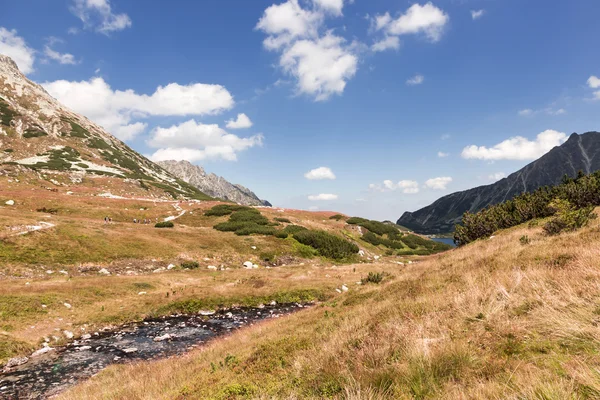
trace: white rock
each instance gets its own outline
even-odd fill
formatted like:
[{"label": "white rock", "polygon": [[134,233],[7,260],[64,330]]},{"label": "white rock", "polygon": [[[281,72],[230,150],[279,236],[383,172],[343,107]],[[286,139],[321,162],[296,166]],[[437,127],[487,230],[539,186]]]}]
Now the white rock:
[{"label": "white rock", "polygon": [[25,285],[30,285],[30,282],[26,282]]},{"label": "white rock", "polygon": [[198,312],[200,313],[199,314],[203,316],[208,316],[213,315],[217,312],[216,311],[210,310],[202,310]]},{"label": "white rock", "polygon": [[359,250],[358,254],[360,254],[358,255],[362,257],[366,254],[365,253],[363,250]]},{"label": "white rock", "polygon": [[342,291],[347,292],[349,290],[347,286],[346,285],[342,285],[341,287]]},{"label": "white rock", "polygon": [[27,357],[15,357],[8,360],[5,366],[5,368],[10,368],[14,367],[27,363],[27,361],[30,359]]},{"label": "white rock", "polygon": [[68,275],[68,272],[64,270],[60,270],[59,273],[66,275]]},{"label": "white rock", "polygon": [[47,305],[43,304],[40,306],[43,308],[47,308]]},{"label": "white rock", "polygon": [[64,336],[68,339],[72,339],[74,336],[74,334],[70,331],[64,330],[63,332]]},{"label": "white rock", "polygon": [[210,270],[217,270],[217,267],[215,266],[211,266],[213,265],[206,267]]},{"label": "white rock", "polygon": [[174,264],[170,264],[167,266],[167,270],[170,270],[175,268],[175,265]]},{"label": "white rock", "polygon": [[13,200],[8,200],[4,203],[7,205],[12,206],[15,204],[15,201]]},{"label": "white rock", "polygon": [[110,275],[110,272],[105,268],[103,268],[99,270],[98,273],[104,275]]},{"label": "white rock", "polygon": [[158,336],[153,339],[156,342],[158,342],[170,339],[173,337],[168,333],[165,334],[161,336]]},{"label": "white rock", "polygon": [[49,274],[49,275],[54,273],[55,272],[51,270],[47,270],[46,273]]},{"label": "white rock", "polygon": [[91,338],[91,334],[85,334],[81,336],[82,339],[87,340]]},{"label": "white rock", "polygon": [[82,351],[89,350],[93,347],[89,346],[85,345],[87,346],[82,346],[78,348],[78,351]]},{"label": "white rock", "polygon": [[274,300],[270,302],[270,305],[273,306],[277,305],[277,302]]},{"label": "white rock", "polygon": [[67,309],[71,309],[72,307],[72,305],[68,303],[65,302],[64,305]]},{"label": "white rock", "polygon": [[377,256],[377,255],[373,257],[375,259],[373,260],[377,260],[381,257],[379,256]]},{"label": "white rock", "polygon": [[148,293],[144,291],[143,291],[141,292],[139,292],[138,295],[144,295]]},{"label": "white rock", "polygon": [[260,267],[256,264],[253,264],[252,267],[254,269],[256,269]]},{"label": "white rock", "polygon": [[123,349],[123,352],[128,353],[126,354],[137,352],[138,349],[133,347],[129,348],[127,348]]},{"label": "white rock", "polygon": [[31,357],[36,357],[44,354],[55,350],[54,348],[48,347],[44,347],[36,351],[31,354]]},{"label": "white rock", "polygon": [[335,291],[339,293],[343,293],[342,292],[340,289],[336,288]]},{"label": "white rock", "polygon": [[253,267],[253,263],[249,261],[247,261],[243,263],[243,267],[247,269],[252,269]]},{"label": "white rock", "polygon": [[162,272],[166,270],[166,268],[162,267],[159,268],[154,270],[153,269],[153,273],[158,273]]},{"label": "white rock", "polygon": [[258,248],[255,246],[251,246],[251,249],[255,250]]}]

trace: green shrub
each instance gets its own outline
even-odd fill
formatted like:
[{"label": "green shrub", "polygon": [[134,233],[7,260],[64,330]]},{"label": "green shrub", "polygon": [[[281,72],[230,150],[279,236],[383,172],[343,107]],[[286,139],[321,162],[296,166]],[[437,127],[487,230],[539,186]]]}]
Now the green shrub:
[{"label": "green shrub", "polygon": [[543,226],[544,231],[549,235],[555,235],[560,233],[565,230],[570,231],[580,228],[587,224],[589,220],[596,216],[593,213],[594,206],[585,207],[580,209],[575,209],[569,201],[560,199],[557,199],[550,203],[549,208],[553,211],[555,216]]},{"label": "green shrub", "polygon": [[519,240],[522,245],[527,245],[529,244],[531,240],[530,239],[527,235],[523,235]]},{"label": "green shrub", "polygon": [[239,236],[245,236],[255,234],[270,236],[275,235],[276,229],[272,227],[251,223],[247,223],[244,227],[235,231],[235,234]]},{"label": "green shrub", "polygon": [[293,236],[298,242],[312,247],[318,251],[320,255],[328,258],[339,259],[343,259],[358,253],[359,249],[357,245],[339,237],[323,231],[303,230],[295,233]]},{"label": "green shrub", "polygon": [[277,238],[284,239],[285,239],[289,236],[287,232],[283,231],[277,231],[274,236]]},{"label": "green shrub", "polygon": [[287,225],[283,230],[283,232],[288,233],[286,234],[292,235],[298,232],[305,230],[308,230],[305,227],[297,225]]},{"label": "green shrub", "polygon": [[58,209],[54,208],[50,208],[42,207],[43,208],[39,208],[35,211],[39,212],[53,214],[53,215],[58,213]]},{"label": "green shrub", "polygon": [[387,274],[383,272],[369,272],[367,277],[362,279],[361,281],[363,284],[372,283],[377,284],[381,283],[386,276]]},{"label": "green shrub", "polygon": [[229,215],[236,211],[252,210],[252,208],[245,206],[238,205],[232,204],[219,204],[204,212],[204,216],[222,216]]},{"label": "green shrub", "polygon": [[345,221],[348,222],[346,223],[355,225],[366,222],[370,221],[364,218],[356,217],[351,217]]},{"label": "green shrub", "polygon": [[329,217],[329,219],[338,221],[346,219],[345,218],[345,216],[340,214],[336,214],[334,215]]},{"label": "green shrub", "polygon": [[275,217],[277,218],[273,218],[275,222],[276,221],[282,223],[291,223],[291,221],[287,218]]},{"label": "green shrub", "polygon": [[195,269],[199,268],[200,264],[198,262],[194,261],[184,261],[181,263],[181,267],[184,268],[191,269]]},{"label": "green shrub", "polygon": [[251,209],[247,210],[236,211],[231,214],[229,221],[232,222],[245,222],[252,223],[260,225],[269,225],[269,220],[264,216],[256,209]]},{"label": "green shrub", "polygon": [[162,221],[164,222],[159,222],[155,224],[155,228],[172,228],[174,227],[174,223],[171,221]]}]

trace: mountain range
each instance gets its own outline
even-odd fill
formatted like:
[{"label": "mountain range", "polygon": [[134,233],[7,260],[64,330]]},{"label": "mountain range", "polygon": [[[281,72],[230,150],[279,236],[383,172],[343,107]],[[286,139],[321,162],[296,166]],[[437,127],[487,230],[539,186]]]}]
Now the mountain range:
[{"label": "mountain range", "polygon": [[43,87],[27,79],[19,70],[15,62],[7,56],[0,54],[0,166],[0,174],[29,175],[38,180],[67,185],[75,184],[99,192],[109,192],[114,195],[154,197],[167,199],[182,198],[208,200],[214,197],[237,202],[247,205],[271,205],[267,202],[260,200],[252,191],[240,185],[234,185],[213,174],[207,175],[201,167],[196,167],[186,162],[164,162],[158,165],[135,151],[89,119],[68,109],[46,92]]},{"label": "mountain range", "polygon": [[600,169],[600,132],[589,132],[582,134],[573,133],[565,143],[552,149],[542,157],[503,179],[492,184],[478,187],[446,195],[428,206],[413,212],[405,212],[396,223],[422,234],[437,234],[448,233],[454,230],[454,226],[461,221],[462,215],[466,212],[476,212],[489,206],[510,199],[519,194],[533,191],[542,186],[559,184],[565,175],[575,177],[580,170],[587,174]]},{"label": "mountain range", "polygon": [[239,204],[251,206],[272,206],[269,202],[258,198],[256,194],[244,186],[237,184],[233,184],[222,177],[218,176],[213,173],[207,174],[201,166],[194,165],[187,161],[179,161],[169,160],[167,161],[159,161],[157,164],[173,175],[195,187],[201,191],[213,197],[235,202]]}]

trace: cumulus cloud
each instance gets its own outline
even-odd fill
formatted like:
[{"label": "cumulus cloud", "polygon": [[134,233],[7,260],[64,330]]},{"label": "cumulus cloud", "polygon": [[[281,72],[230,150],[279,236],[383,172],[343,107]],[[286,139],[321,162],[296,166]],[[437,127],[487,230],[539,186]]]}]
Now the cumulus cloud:
[{"label": "cumulus cloud", "polygon": [[427,180],[425,183],[425,187],[436,190],[444,190],[446,189],[448,184],[452,182],[454,180],[450,177],[435,177],[437,178],[432,178]]},{"label": "cumulus cloud", "polygon": [[268,35],[263,42],[264,47],[268,50],[280,53],[279,65],[282,71],[296,80],[296,93],[312,96],[317,101],[326,100],[332,96],[342,94],[348,81],[355,75],[358,61],[356,46],[330,31],[321,32],[325,20],[328,14],[341,15],[343,1],[327,0],[313,0],[314,9],[304,9],[297,0],[287,0],[286,2],[272,5],[265,10],[255,28]]},{"label": "cumulus cloud", "polygon": [[465,147],[462,152],[461,156],[466,159],[495,160],[533,160],[540,157],[556,146],[559,146],[567,140],[567,134],[553,130],[547,130],[537,135],[536,139],[532,141],[526,138],[520,136],[512,137],[492,147],[480,146],[473,145]]},{"label": "cumulus cloud", "polygon": [[227,128],[232,129],[242,129],[249,128],[253,126],[253,124],[249,117],[244,113],[240,113],[235,120],[233,119],[227,121],[226,126]]},{"label": "cumulus cloud", "polygon": [[383,192],[392,191],[400,191],[406,194],[415,194],[419,192],[419,187],[418,182],[411,180],[402,180],[398,182],[394,182],[391,180],[384,180],[382,184],[370,184],[369,189],[373,191]]},{"label": "cumulus cloud", "polygon": [[496,172],[498,173],[491,174],[488,176],[488,180],[492,181],[490,182],[495,182],[500,180],[506,177],[506,174],[503,172]]},{"label": "cumulus cloud", "polygon": [[445,152],[439,151],[437,154],[438,157],[441,158],[445,158],[449,156],[450,154]]},{"label": "cumulus cloud", "polygon": [[153,130],[147,143],[150,147],[159,148],[149,157],[155,161],[174,159],[179,160],[186,160],[193,162],[210,159],[221,159],[229,161],[236,161],[238,153],[256,146],[262,146],[263,136],[259,134],[245,138],[229,133],[215,124],[202,124],[192,119],[177,125],[166,128],[158,127]]},{"label": "cumulus cloud", "polygon": [[[107,35],[113,32],[120,31],[132,26],[132,22],[129,16],[124,13],[119,14],[113,13],[112,7],[109,0],[73,0],[73,4],[70,8],[71,12],[83,22],[84,28],[89,29],[93,29],[98,32]],[[70,29],[68,33],[77,33]]]},{"label": "cumulus cloud", "polygon": [[27,45],[24,39],[18,35],[16,30],[9,30],[3,27],[0,27],[0,53],[9,56],[17,65],[22,73],[27,74],[34,71],[35,51]]},{"label": "cumulus cloud", "polygon": [[197,84],[181,85],[174,83],[159,87],[150,95],[136,93],[132,90],[114,90],[99,76],[86,81],[77,82],[63,80],[41,83],[50,94],[68,107],[94,121],[122,140],[128,140],[133,138],[132,134],[137,134],[143,131],[140,124],[129,126],[133,121],[151,116],[215,115],[233,107],[234,103],[233,97],[223,86],[211,84]]},{"label": "cumulus cloud", "polygon": [[420,74],[418,74],[410,78],[406,81],[406,84],[410,86],[419,85],[423,83],[424,81],[424,76]]},{"label": "cumulus cloud", "polygon": [[[600,88],[600,78],[599,78],[595,76],[590,76],[590,77],[587,82],[588,86],[593,89],[597,89]],[[593,93],[596,99],[600,99],[600,90]]]},{"label": "cumulus cloud", "polygon": [[395,36],[385,36],[384,38],[376,42],[371,46],[371,50],[375,52],[382,52],[391,49],[398,50],[400,47],[400,41],[399,37]]},{"label": "cumulus cloud", "polygon": [[313,195],[309,195],[308,198],[311,201],[327,201],[336,200],[338,199],[338,195],[334,194],[325,194],[321,193],[323,194]]},{"label": "cumulus cloud", "polygon": [[68,53],[61,53],[53,49],[53,46],[58,43],[63,43],[63,40],[55,37],[51,37],[47,39],[47,43],[44,48],[44,53],[47,58],[56,61],[61,64],[65,64],[72,65],[78,64],[78,62],[72,54]]},{"label": "cumulus cloud", "polygon": [[531,109],[521,109],[523,110],[519,110],[518,113],[519,116],[529,116],[533,114],[533,110]]},{"label": "cumulus cloud", "polygon": [[[449,16],[441,9],[429,2],[423,5],[414,4],[396,18],[392,17],[388,11],[382,15],[376,15],[372,20],[372,30],[376,32],[382,32],[386,38],[393,37],[397,38],[399,47],[399,37],[403,35],[416,34],[424,35],[429,41],[434,42],[439,41],[449,20]],[[388,48],[398,48],[389,46]],[[381,42],[380,39],[377,43]]]},{"label": "cumulus cloud", "polygon": [[471,15],[473,20],[476,20],[480,18],[485,14],[485,10],[483,9],[479,9],[481,10],[471,10]]},{"label": "cumulus cloud", "polygon": [[330,168],[326,167],[318,167],[320,168],[313,169],[304,174],[304,178],[311,180],[324,180],[326,179],[331,180],[335,180],[336,178],[335,174],[334,174]]}]

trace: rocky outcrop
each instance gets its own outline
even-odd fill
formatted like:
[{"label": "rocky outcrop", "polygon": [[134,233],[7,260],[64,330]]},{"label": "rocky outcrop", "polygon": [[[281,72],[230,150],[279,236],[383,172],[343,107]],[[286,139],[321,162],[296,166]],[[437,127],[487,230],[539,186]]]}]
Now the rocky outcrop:
[{"label": "rocky outcrop", "polygon": [[239,204],[253,206],[272,206],[269,202],[261,199],[253,192],[246,187],[236,184],[232,184],[225,179],[212,173],[207,174],[201,166],[194,165],[187,161],[178,161],[171,160],[167,161],[159,161],[158,164],[170,173],[200,190],[210,196],[226,200],[235,202]]},{"label": "rocky outcrop", "polygon": [[406,212],[398,219],[397,223],[419,233],[426,234],[448,233],[454,230],[454,226],[461,221],[462,215],[466,212],[476,212],[486,207],[508,200],[521,193],[533,191],[542,186],[559,184],[565,175],[575,177],[580,170],[587,174],[600,170],[600,132],[589,132],[579,135],[574,132],[564,144],[554,148],[539,159],[529,164],[520,170],[493,184],[450,194],[439,199],[430,205],[414,212]]}]

